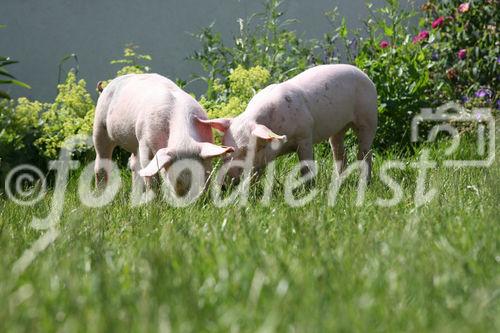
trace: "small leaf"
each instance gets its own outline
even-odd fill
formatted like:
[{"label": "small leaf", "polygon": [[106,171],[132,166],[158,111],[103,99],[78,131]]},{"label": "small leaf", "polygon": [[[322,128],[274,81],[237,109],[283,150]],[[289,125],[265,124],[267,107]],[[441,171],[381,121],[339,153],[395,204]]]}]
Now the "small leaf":
[{"label": "small leaf", "polygon": [[386,25],[384,27],[384,31],[385,35],[386,35],[390,37],[392,37],[394,33],[393,29],[390,27]]},{"label": "small leaf", "polygon": [[32,87],[27,84],[23,82],[16,80],[12,80],[12,84],[14,84],[21,87],[28,89],[32,89],[30,88]]}]

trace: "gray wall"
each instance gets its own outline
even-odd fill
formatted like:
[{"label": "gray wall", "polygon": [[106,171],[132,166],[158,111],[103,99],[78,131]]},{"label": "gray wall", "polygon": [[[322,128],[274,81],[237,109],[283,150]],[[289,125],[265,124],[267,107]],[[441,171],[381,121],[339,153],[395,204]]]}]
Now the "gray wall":
[{"label": "gray wall", "polygon": [[[113,76],[117,68],[109,64],[110,60],[119,58],[124,45],[130,42],[139,44],[142,52],[153,55],[152,70],[168,77],[188,79],[191,73],[201,71],[196,63],[184,60],[200,44],[187,32],[195,32],[215,21],[215,29],[222,32],[227,41],[238,28],[236,18],[247,16],[262,8],[261,1],[252,0],[99,0],[1,0],[0,24],[6,24],[8,28],[0,30],[0,55],[8,55],[21,62],[10,67],[10,71],[18,78],[33,86],[31,90],[11,89],[14,96],[26,95],[35,99],[48,100],[55,96],[59,61],[68,53],[77,53],[79,60],[81,77],[87,81],[89,90],[93,90],[96,82]],[[294,28],[307,37],[320,37],[329,27],[322,13],[338,5],[341,14],[345,16],[351,26],[356,26],[366,13],[363,0],[286,0],[283,6],[289,17],[297,18],[301,21]],[[198,93],[201,87],[194,85],[187,88]]]}]

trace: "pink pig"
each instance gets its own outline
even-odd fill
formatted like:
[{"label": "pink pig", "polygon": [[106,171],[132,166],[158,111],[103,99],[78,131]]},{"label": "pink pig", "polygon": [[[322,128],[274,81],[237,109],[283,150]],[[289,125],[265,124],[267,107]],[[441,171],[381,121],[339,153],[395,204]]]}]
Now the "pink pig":
[{"label": "pink pig", "polygon": [[[215,119],[202,122],[224,132],[223,144],[235,148],[232,158],[239,160],[244,159],[252,140],[257,140],[253,167],[260,169],[277,156],[296,151],[301,161],[313,161],[313,144],[329,139],[334,155],[339,174],[346,168],[346,156],[344,146],[344,135],[349,128],[353,128],[357,134],[359,146],[358,160],[365,159],[368,165],[368,175],[370,175],[372,158],[371,147],[377,128],[377,93],[373,82],[358,68],[348,65],[322,65],[307,70],[284,83],[270,85],[255,95],[243,113],[232,119]],[[228,174],[235,178],[239,178],[242,172],[241,168],[233,169]],[[279,149],[273,149],[269,143],[274,139],[282,142]]]},{"label": "pink pig", "polygon": [[[161,171],[165,172],[168,167],[178,159],[187,158],[195,158],[201,160],[206,173],[210,172],[211,165],[210,158],[231,152],[233,148],[223,147],[212,144],[211,128],[200,121],[207,118],[206,113],[196,100],[168,79],[158,74],[130,74],[113,79],[102,92],[96,107],[93,132],[93,137],[96,153],[95,169],[97,182],[106,181],[109,167],[106,161],[111,159],[114,147],[119,146],[131,153],[130,164],[134,181],[140,180],[139,175],[145,178],[148,185],[151,177]],[[180,176],[175,186],[178,193],[186,192],[189,188],[189,179]]]}]

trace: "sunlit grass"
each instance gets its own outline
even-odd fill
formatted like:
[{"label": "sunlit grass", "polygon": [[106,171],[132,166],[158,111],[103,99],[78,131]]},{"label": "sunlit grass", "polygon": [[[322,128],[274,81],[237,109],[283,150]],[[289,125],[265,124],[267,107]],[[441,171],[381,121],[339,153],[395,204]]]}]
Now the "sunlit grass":
[{"label": "sunlit grass", "polygon": [[[111,205],[100,209],[85,208],[80,204],[76,189],[78,172],[73,174],[59,228],[61,234],[19,277],[12,273],[14,262],[44,233],[30,228],[31,216],[44,217],[50,208],[51,195],[33,208],[20,207],[3,199],[0,203],[0,261],[0,331],[151,331],[171,329],[176,332],[223,331],[285,331],[296,332],[349,331],[370,332],[429,331],[452,332],[456,331],[493,332],[500,329],[500,217],[498,208],[500,181],[499,161],[490,168],[458,169],[438,168],[429,172],[427,186],[438,189],[437,197],[428,204],[417,208],[414,201],[416,171],[408,164],[418,159],[418,154],[404,161],[409,165],[403,170],[392,170],[391,175],[402,183],[404,194],[402,201],[394,207],[382,208],[375,204],[377,198],[390,198],[393,194],[380,180],[377,174],[383,161],[400,158],[394,153],[377,154],[375,164],[375,176],[361,208],[356,206],[356,180],[351,178],[342,189],[335,206],[328,206],[326,195],[332,168],[331,158],[320,146],[317,151],[321,171],[315,184],[320,193],[312,202],[300,208],[290,208],[283,199],[283,179],[296,158],[290,157],[280,160],[276,176],[281,180],[274,189],[270,206],[261,205],[262,184],[253,185],[248,206],[214,207],[208,194],[192,206],[176,210],[161,200],[136,208],[130,208],[128,187],[124,188]],[[443,146],[433,147],[431,155],[443,159]],[[473,145],[466,145],[461,154],[473,156]]]}]

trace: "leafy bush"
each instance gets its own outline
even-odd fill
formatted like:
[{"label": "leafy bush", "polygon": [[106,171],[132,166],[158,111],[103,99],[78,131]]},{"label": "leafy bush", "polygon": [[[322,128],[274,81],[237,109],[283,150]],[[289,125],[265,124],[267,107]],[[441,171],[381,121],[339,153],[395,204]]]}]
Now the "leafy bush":
[{"label": "leafy bush", "polygon": [[447,1],[437,1],[433,0],[427,2],[422,8],[424,15],[421,21],[421,26],[430,31],[429,47],[432,51],[431,56],[435,64],[431,73],[436,88],[434,94],[435,98],[442,101],[451,100],[466,102],[469,106],[476,106],[493,107],[497,106],[500,73],[499,69],[500,63],[500,36],[497,24],[500,16],[500,7],[497,1],[475,1],[463,2],[455,0]]},{"label": "leafy bush", "polygon": [[[116,73],[116,77],[117,77],[129,74],[141,74],[150,72],[150,67],[144,64],[144,63],[152,60],[151,56],[146,54],[140,54],[137,52],[139,48],[137,45],[131,44],[127,44],[123,51],[123,58],[121,59],[112,60],[109,64],[116,65],[121,65],[121,67]],[[101,81],[101,87],[105,88],[107,84],[112,80]]]},{"label": "leafy bush", "polygon": [[223,42],[220,33],[213,31],[213,23],[194,36],[201,41],[201,50],[194,53],[189,59],[196,61],[201,65],[207,76],[196,77],[206,82],[208,87],[204,97],[208,100],[217,102],[221,84],[227,91],[231,83],[229,79],[232,72],[240,66],[244,68],[251,68],[259,66],[268,70],[271,82],[280,82],[303,71],[313,62],[314,58],[312,54],[313,44],[298,37],[296,33],[288,28],[296,20],[284,19],[284,13],[279,9],[283,1],[273,0],[266,0],[264,11],[255,14],[246,19],[239,19],[239,33],[233,37],[233,44],[227,47]]},{"label": "leafy bush", "polygon": [[0,108],[2,111],[0,114],[0,122],[2,130],[0,132],[0,156],[7,156],[5,150],[12,151],[17,151],[23,149],[30,142],[29,137],[37,137],[39,133],[39,117],[48,107],[48,105],[37,101],[32,102],[26,98],[19,98],[15,104],[13,101],[2,101]]},{"label": "leafy bush", "polygon": [[[345,19],[338,21],[338,12],[336,8],[325,13],[331,24],[331,30],[326,32],[321,40],[302,40],[295,32],[287,30],[289,24],[296,21],[284,18],[284,13],[279,10],[281,1],[267,0],[264,12],[255,14],[246,20],[240,19],[240,33],[233,37],[233,44],[228,46],[223,43],[219,33],[213,32],[213,24],[197,35],[202,44],[200,50],[190,58],[199,62],[207,74],[201,78],[208,83],[207,91],[201,98],[211,117],[234,116],[243,110],[249,98],[242,98],[235,91],[231,78],[239,67],[248,68],[259,66],[268,70],[270,74],[269,82],[281,82],[313,65],[339,62],[339,54],[343,54],[342,61],[354,64],[367,73],[377,87],[379,98],[379,129],[375,145],[381,149],[391,145],[407,146],[410,142],[409,138],[411,119],[424,107],[435,107],[450,101],[468,101],[468,106],[498,106],[499,48],[496,21],[499,6],[493,1],[472,1],[463,5],[458,1],[431,1],[423,7],[426,14],[419,13],[412,7],[404,9],[398,0],[388,0],[378,8],[368,3],[369,16],[364,22],[364,28],[348,31]],[[418,32],[414,22],[419,20],[422,31]]]},{"label": "leafy bush", "polygon": [[[499,53],[500,49],[497,21],[499,6],[493,1],[472,1],[465,3],[453,0],[443,2],[431,0],[423,6],[423,13],[402,8],[398,0],[388,0],[378,9],[368,4],[370,15],[364,22],[364,29],[348,31],[345,19],[338,21],[339,14],[336,8],[325,13],[332,27],[319,39],[302,39],[291,27],[295,20],[286,18],[280,8],[282,1],[267,0],[263,11],[244,19],[239,19],[239,32],[233,36],[232,44],[225,44],[212,24],[195,36],[201,41],[201,49],[189,57],[201,65],[206,74],[198,78],[207,82],[207,91],[200,97],[211,118],[234,116],[242,112],[253,95],[270,83],[281,82],[314,65],[326,63],[338,63],[339,59],[356,65],[369,75],[377,87],[379,98],[379,128],[376,147],[381,150],[391,145],[405,146],[410,142],[409,137],[411,119],[422,107],[437,106],[452,100],[465,102],[467,106],[498,106]],[[65,83],[58,86],[59,93],[53,104],[47,104],[23,99],[1,102],[0,156],[12,155],[15,149],[37,149],[47,159],[55,158],[62,144],[67,138],[76,134],[90,134],[92,130],[94,104],[83,80],[78,81],[74,72],[69,72]],[[116,75],[150,72],[150,68],[146,65],[152,56],[138,53],[137,46],[130,44],[125,47],[122,58],[110,63],[121,66]],[[0,83],[17,83],[2,67],[15,63],[7,58],[0,58],[0,75],[9,78]],[[79,154],[84,155],[89,147],[79,147]],[[419,33],[414,24],[419,18],[421,29]]]},{"label": "leafy bush", "polygon": [[[42,115],[42,122],[40,126],[40,136],[35,140],[34,144],[46,159],[53,159],[57,157],[60,149],[65,141],[69,138],[75,135],[91,135],[94,119],[95,103],[87,89],[85,79],[78,80],[74,71],[70,71],[64,83],[58,86],[58,94],[55,100]],[[111,64],[119,64],[123,66],[117,71],[117,76],[138,73],[144,73],[151,69],[142,62],[151,60],[150,56],[137,53],[138,46],[130,44],[125,47],[122,59],[111,61]],[[92,150],[89,146],[83,145],[79,145],[75,152],[78,157],[84,158],[86,153]]]},{"label": "leafy bush", "polygon": [[[382,147],[401,142],[403,138],[409,137],[409,125],[413,116],[424,106],[428,106],[428,92],[431,88],[430,70],[434,65],[431,61],[427,47],[414,43],[412,39],[414,32],[411,22],[418,14],[413,10],[403,10],[397,0],[388,0],[383,8],[375,9],[369,4],[371,15],[365,22],[365,31],[348,31],[345,19],[338,22],[338,12],[337,7],[325,13],[331,25],[331,30],[325,33],[322,40],[301,40],[295,33],[284,28],[295,20],[283,19],[284,13],[279,10],[281,2],[273,0],[266,1],[265,12],[256,14],[246,21],[240,19],[240,33],[233,38],[235,44],[229,47],[221,42],[220,33],[213,33],[213,26],[204,29],[198,36],[202,43],[202,48],[190,58],[199,61],[208,75],[202,79],[208,82],[207,91],[202,98],[202,102],[208,110],[211,117],[233,116],[243,111],[248,101],[255,92],[247,89],[251,94],[242,94],[235,86],[234,78],[242,74],[242,68],[266,68],[269,72],[269,80],[261,84],[254,78],[248,79],[255,75],[248,72],[249,77],[242,76],[243,81],[259,83],[254,89],[264,87],[267,83],[281,82],[314,65],[325,63],[339,63],[338,54],[344,53],[344,60],[355,64],[369,75],[377,86],[379,97],[380,129],[377,137],[378,145]],[[261,19],[254,29],[248,28],[255,18]]]},{"label": "leafy bush", "polygon": [[127,44],[124,49],[122,59],[112,60],[110,64],[117,64],[123,66],[116,72],[116,77],[128,74],[139,74],[146,73],[150,71],[150,67],[144,64],[144,62],[148,62],[152,60],[151,56],[146,54],[140,54],[137,52],[139,48],[137,45],[131,44]]},{"label": "leafy bush", "polygon": [[[75,135],[82,134],[90,135],[92,132],[92,127],[94,111],[94,102],[86,88],[86,83],[83,79],[78,81],[74,72],[70,71],[65,82],[62,84],[58,85],[58,94],[54,102],[47,111],[42,114],[42,123],[40,127],[40,137],[34,143],[35,145],[47,159],[52,159],[56,158],[65,140]],[[86,146],[79,146],[76,152],[79,154],[85,153],[90,148]]]},{"label": "leafy bush", "polygon": [[0,103],[0,180],[2,180],[5,173],[13,167],[21,163],[29,163],[41,166],[44,166],[44,158],[40,159],[39,151],[34,147],[33,142],[40,134],[40,116],[49,106],[48,104],[30,101],[26,98],[21,98],[16,101],[3,99]]},{"label": "leafy bush", "polygon": [[430,51],[424,40],[424,33],[419,37],[423,40],[413,39],[414,29],[410,23],[417,15],[416,11],[402,9],[398,0],[387,0],[386,5],[376,9],[369,4],[370,16],[364,23],[365,29],[362,34],[367,37],[359,37],[358,49],[354,64],[366,73],[376,85],[379,99],[379,127],[376,139],[376,146],[383,148],[395,144],[410,144],[410,125],[413,117],[420,112],[420,108],[429,106],[430,91],[434,88],[433,83],[430,79],[430,72],[435,64],[430,59]]},{"label": "leafy bush", "polygon": [[204,97],[199,101],[207,110],[210,118],[233,117],[243,112],[250,99],[261,89],[265,87],[269,83],[270,77],[269,71],[259,66],[254,67],[247,70],[240,65],[235,70],[230,73],[228,79],[230,88],[226,90],[217,78],[213,85],[214,92],[221,102],[215,101],[209,101]]},{"label": "leafy bush", "polygon": [[[76,70],[70,70],[64,83],[58,85],[58,94],[53,103],[44,103],[37,101],[31,101],[26,98],[21,98],[16,101],[6,100],[0,100],[0,178],[13,166],[23,163],[35,164],[41,167],[47,167],[47,160],[56,159],[60,149],[65,141],[75,135],[91,135],[93,126],[95,103],[87,89],[85,80],[77,80]],[[142,73],[151,70],[143,62],[151,60],[150,56],[136,53],[137,45],[127,45],[124,50],[123,59],[115,60],[111,63],[123,65],[117,72],[117,76],[133,73]],[[76,158],[85,159],[92,150],[89,146],[79,145],[75,152]],[[126,160],[122,155],[118,155],[119,161]],[[0,67],[0,75],[6,72]],[[7,65],[15,62],[9,60]]]}]

